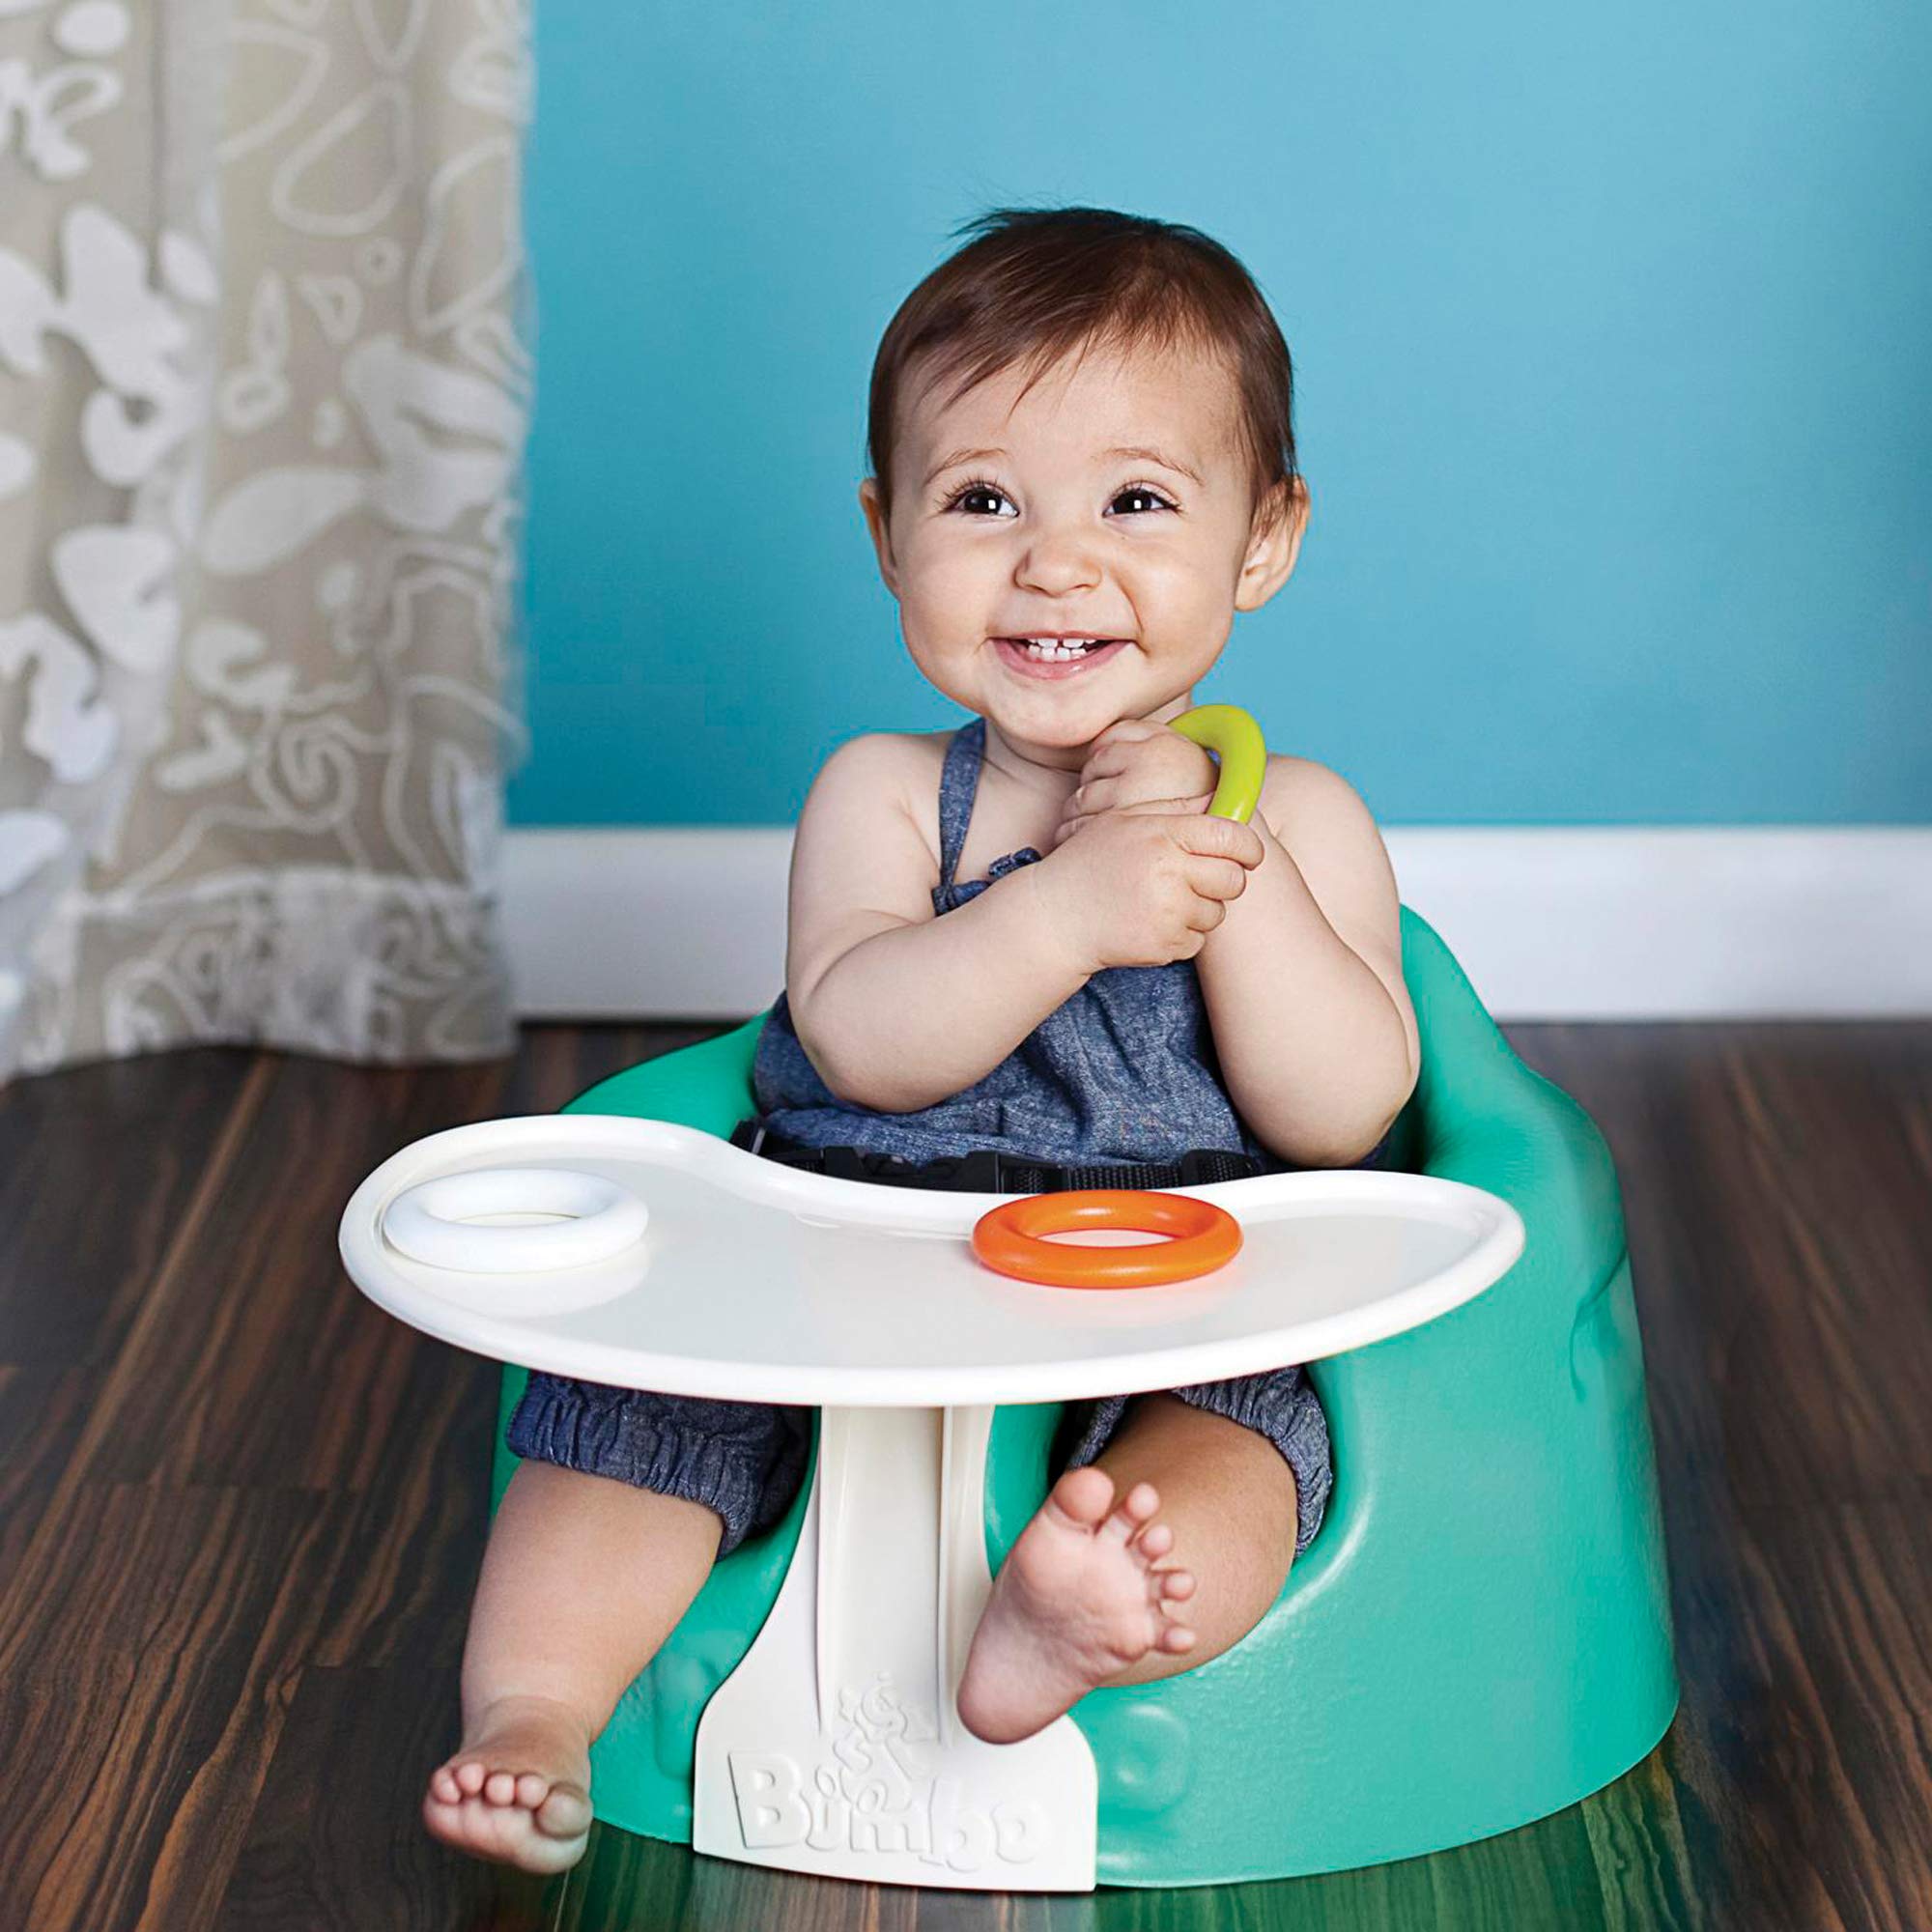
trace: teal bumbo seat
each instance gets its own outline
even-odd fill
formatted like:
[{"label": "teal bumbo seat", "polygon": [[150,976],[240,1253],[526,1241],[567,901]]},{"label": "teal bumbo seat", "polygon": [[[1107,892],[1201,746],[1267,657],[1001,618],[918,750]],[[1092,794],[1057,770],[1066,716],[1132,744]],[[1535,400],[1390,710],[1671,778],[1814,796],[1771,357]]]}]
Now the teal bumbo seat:
[{"label": "teal bumbo seat", "polygon": [[[1293,1876],[1405,1859],[1509,1830],[1579,1801],[1645,1757],[1666,1730],[1677,1701],[1662,1529],[1638,1331],[1616,1177],[1606,1144],[1580,1106],[1516,1058],[1436,933],[1405,907],[1403,959],[1423,1039],[1421,1080],[1392,1140],[1393,1165],[1491,1190],[1522,1215],[1528,1239],[1520,1262],[1486,1293],[1420,1328],[1310,1368],[1330,1422],[1337,1478],[1324,1526],[1254,1633],[1218,1660],[1163,1683],[1091,1693],[1072,1712],[1099,1769],[1098,1878],[1105,1884],[1171,1886]],[[593,1752],[595,1811],[605,1822],[668,1840],[690,1841],[695,1731],[709,1695],[739,1662],[778,1596],[804,1515],[805,1492],[783,1522],[721,1561],[684,1621],[625,1696]],[[751,1065],[763,1018],[605,1080],[566,1110],[656,1117],[724,1135],[752,1109]],[[1046,1492],[1059,1404],[1002,1406],[995,1420],[987,1474],[986,1539],[994,1570]],[[503,1416],[521,1393],[526,1372],[506,1371]],[[498,1433],[497,1496],[515,1467]]]}]

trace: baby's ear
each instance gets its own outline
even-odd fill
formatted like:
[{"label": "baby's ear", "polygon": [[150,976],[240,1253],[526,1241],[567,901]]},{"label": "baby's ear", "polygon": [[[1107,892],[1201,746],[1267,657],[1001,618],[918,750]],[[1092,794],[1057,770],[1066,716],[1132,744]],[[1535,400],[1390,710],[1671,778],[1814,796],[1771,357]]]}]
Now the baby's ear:
[{"label": "baby's ear", "polygon": [[1299,477],[1272,485],[1255,510],[1250,542],[1235,602],[1238,610],[1249,611],[1262,607],[1289,578],[1294,566],[1309,513],[1309,497],[1305,481]]},{"label": "baby's ear", "polygon": [[892,553],[888,523],[876,478],[867,475],[859,486],[860,505],[874,546],[882,577],[893,596],[897,597],[896,567]]}]

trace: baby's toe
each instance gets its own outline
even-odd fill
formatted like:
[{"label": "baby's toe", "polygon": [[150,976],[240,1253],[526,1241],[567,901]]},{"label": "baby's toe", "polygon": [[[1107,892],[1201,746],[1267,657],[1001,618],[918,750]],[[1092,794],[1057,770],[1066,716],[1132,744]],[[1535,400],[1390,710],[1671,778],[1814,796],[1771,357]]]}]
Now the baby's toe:
[{"label": "baby's toe", "polygon": [[454,1805],[460,1804],[464,1795],[449,1766],[445,1764],[432,1773],[430,1780],[430,1792],[435,1801],[445,1805]]},{"label": "baby's toe", "polygon": [[517,1776],[515,1786],[515,1800],[518,1804],[533,1811],[543,1804],[551,1788],[551,1780],[535,1773],[525,1773]]},{"label": "baby's toe", "polygon": [[561,1838],[575,1837],[588,1831],[592,1815],[588,1795],[581,1786],[560,1782],[552,1786],[548,1795],[534,1812],[535,1824],[547,1836]]},{"label": "baby's toe", "polygon": [[1160,1649],[1171,1654],[1180,1654],[1192,1649],[1197,1639],[1196,1634],[1192,1628],[1170,1621],[1159,1634],[1158,1643]]},{"label": "baby's toe", "polygon": [[468,1758],[457,1763],[452,1775],[462,1796],[472,1797],[481,1794],[488,1774],[486,1766],[479,1759]]},{"label": "baby's toe", "polygon": [[1092,1532],[1106,1518],[1114,1493],[1112,1480],[1095,1466],[1090,1465],[1064,1473],[1052,1488],[1042,1513],[1061,1522],[1062,1526]]},{"label": "baby's toe", "polygon": [[1103,1525],[1102,1533],[1123,1544],[1144,1528],[1159,1509],[1159,1494],[1151,1483],[1139,1482],[1127,1492]]},{"label": "baby's toe", "polygon": [[1158,1572],[1160,1596],[1166,1602],[1181,1602],[1192,1596],[1196,1587],[1196,1580],[1192,1573],[1179,1568]]},{"label": "baby's toe", "polygon": [[432,1794],[426,1795],[421,1813],[424,1824],[435,1837],[453,1848],[474,1855],[490,1856],[493,1848],[489,1842],[489,1834],[482,1827],[482,1819],[490,1815],[483,1800],[462,1797],[455,1804],[444,1803]]},{"label": "baby's toe", "polygon": [[490,1804],[499,1806],[507,1806],[517,1802],[518,1775],[505,1771],[499,1770],[491,1773],[484,1782],[483,1795]]},{"label": "baby's toe", "polygon": [[1141,1531],[1133,1546],[1143,1557],[1151,1562],[1167,1554],[1173,1548],[1174,1532],[1167,1524],[1150,1521]]}]

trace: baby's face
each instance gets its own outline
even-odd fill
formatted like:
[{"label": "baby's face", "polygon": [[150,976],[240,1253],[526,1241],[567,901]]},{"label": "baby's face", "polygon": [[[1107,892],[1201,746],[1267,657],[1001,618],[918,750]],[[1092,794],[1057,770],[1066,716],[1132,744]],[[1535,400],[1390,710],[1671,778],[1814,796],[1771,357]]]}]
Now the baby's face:
[{"label": "baby's face", "polygon": [[[1189,350],[1126,357],[1091,347],[1083,361],[1056,364],[1021,399],[1022,372],[1002,371],[944,409],[937,394],[917,392],[895,451],[895,501],[889,528],[880,516],[876,485],[867,477],[860,496],[910,652],[931,684],[1037,752],[1074,753],[1122,719],[1178,716],[1224,646],[1236,611],[1257,608],[1288,578],[1299,544],[1305,498],[1281,517],[1253,516],[1247,469],[1236,443],[1236,388],[1222,363]],[[1070,662],[1041,662],[1011,640],[1053,633],[1087,634],[1113,641]]]}]

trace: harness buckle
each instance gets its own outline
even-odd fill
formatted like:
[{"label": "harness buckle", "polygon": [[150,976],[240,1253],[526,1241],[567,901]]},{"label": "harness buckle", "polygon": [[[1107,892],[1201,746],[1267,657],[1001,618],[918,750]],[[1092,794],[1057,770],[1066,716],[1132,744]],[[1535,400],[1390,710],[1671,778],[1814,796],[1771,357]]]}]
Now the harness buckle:
[{"label": "harness buckle", "polygon": [[960,1157],[953,1173],[952,1185],[964,1191],[988,1192],[1009,1192],[1006,1170],[1007,1162],[997,1150],[977,1149]]},{"label": "harness buckle", "polygon": [[857,1148],[846,1146],[828,1146],[815,1151],[818,1158],[818,1171],[829,1177],[842,1179],[863,1181],[871,1179],[866,1170],[861,1152]]}]

